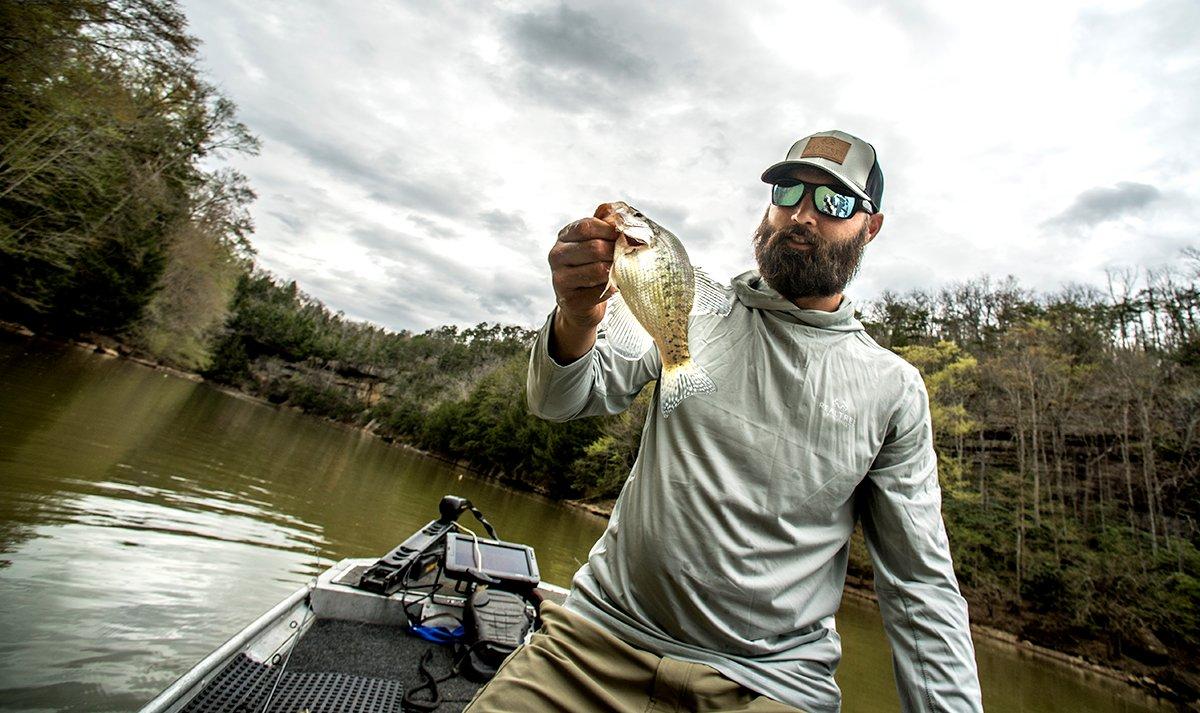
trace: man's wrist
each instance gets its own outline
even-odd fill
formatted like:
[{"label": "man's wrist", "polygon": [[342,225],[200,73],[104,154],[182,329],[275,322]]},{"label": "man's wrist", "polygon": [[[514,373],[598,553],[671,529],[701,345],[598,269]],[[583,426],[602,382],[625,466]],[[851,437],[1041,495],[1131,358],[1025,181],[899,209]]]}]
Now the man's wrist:
[{"label": "man's wrist", "polygon": [[567,314],[562,309],[557,309],[551,324],[549,344],[549,354],[558,364],[565,365],[577,360],[589,352],[595,342],[597,326],[588,320],[581,321]]}]

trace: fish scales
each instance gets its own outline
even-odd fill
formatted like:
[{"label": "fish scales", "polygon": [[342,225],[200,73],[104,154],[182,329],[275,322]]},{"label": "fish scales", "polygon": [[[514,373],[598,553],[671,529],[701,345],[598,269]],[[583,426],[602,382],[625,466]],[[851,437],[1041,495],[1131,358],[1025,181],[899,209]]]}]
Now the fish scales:
[{"label": "fish scales", "polygon": [[694,272],[678,239],[664,231],[655,245],[641,250],[621,246],[613,267],[615,281],[631,311],[657,344],[665,366],[677,366],[690,359],[687,337],[688,316],[692,308],[694,285]]},{"label": "fish scales", "polygon": [[613,203],[609,221],[618,231],[610,277],[620,292],[613,300],[616,307],[607,312],[610,339],[622,357],[639,359],[651,342],[657,346],[662,364],[659,387],[660,405],[664,416],[668,416],[688,396],[715,392],[716,386],[701,366],[692,360],[688,342],[689,317],[692,313],[728,315],[730,306],[727,296],[715,282],[692,267],[682,243],[670,232],[625,203]]}]

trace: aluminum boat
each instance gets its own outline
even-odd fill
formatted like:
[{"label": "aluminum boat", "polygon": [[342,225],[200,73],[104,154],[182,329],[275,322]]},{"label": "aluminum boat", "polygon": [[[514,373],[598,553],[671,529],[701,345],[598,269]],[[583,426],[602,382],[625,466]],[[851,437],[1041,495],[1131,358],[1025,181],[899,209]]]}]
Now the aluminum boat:
[{"label": "aluminum boat", "polygon": [[[457,626],[464,623],[477,582],[446,578],[445,534],[459,530],[447,516],[447,498],[442,501],[442,516],[381,559],[344,559],[324,571],[310,584],[299,589],[229,639],[142,708],[143,713],[288,713],[334,711],[461,711],[483,682],[463,674],[464,657],[469,653]],[[561,587],[532,581],[525,598],[535,603],[538,597],[561,603],[568,591]],[[391,586],[369,582],[389,561],[394,575]],[[479,545],[500,541],[459,537],[469,558]],[[533,604],[522,604],[531,620],[535,613]],[[444,632],[449,642],[429,633]],[[492,586],[505,588],[493,579]]]}]

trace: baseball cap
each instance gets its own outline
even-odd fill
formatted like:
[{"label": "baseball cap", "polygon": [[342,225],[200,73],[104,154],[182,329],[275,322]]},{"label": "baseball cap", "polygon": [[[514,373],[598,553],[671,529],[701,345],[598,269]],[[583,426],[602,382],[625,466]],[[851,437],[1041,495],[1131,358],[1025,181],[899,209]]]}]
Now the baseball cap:
[{"label": "baseball cap", "polygon": [[774,183],[792,166],[802,165],[811,166],[826,171],[844,184],[860,197],[869,201],[874,212],[880,210],[884,183],[882,174],[874,147],[869,143],[842,131],[832,130],[815,133],[794,143],[788,152],[785,160],[773,165],[762,174],[762,180],[767,183]]}]

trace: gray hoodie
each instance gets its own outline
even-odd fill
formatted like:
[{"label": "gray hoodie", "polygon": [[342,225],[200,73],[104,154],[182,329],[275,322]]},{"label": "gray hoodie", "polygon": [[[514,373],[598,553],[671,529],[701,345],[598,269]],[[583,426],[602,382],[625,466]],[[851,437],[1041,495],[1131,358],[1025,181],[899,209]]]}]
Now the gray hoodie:
[{"label": "gray hoodie", "polygon": [[[842,652],[834,620],[845,582],[849,536],[860,517],[875,567],[875,585],[893,653],[894,670],[904,711],[976,711],[982,708],[965,601],[959,594],[940,510],[941,499],[926,391],[918,370],[868,337],[847,299],[835,312],[800,309],[766,285],[755,271],[734,279],[734,307],[729,317],[693,316],[690,331],[693,357],[717,383],[717,393],[687,398],[668,419],[657,409],[657,392],[643,431],[639,454],[606,529],[575,576],[566,606],[640,648],[677,659],[707,664],[752,690],[808,711],[838,711],[841,695],[833,677]],[[528,396],[531,411],[545,419],[558,420],[621,412],[662,368],[656,349],[634,363],[615,354],[601,329],[593,350],[565,367],[548,357],[549,319],[535,342],[529,363]]]}]

